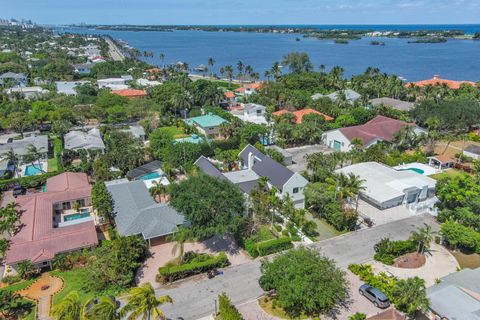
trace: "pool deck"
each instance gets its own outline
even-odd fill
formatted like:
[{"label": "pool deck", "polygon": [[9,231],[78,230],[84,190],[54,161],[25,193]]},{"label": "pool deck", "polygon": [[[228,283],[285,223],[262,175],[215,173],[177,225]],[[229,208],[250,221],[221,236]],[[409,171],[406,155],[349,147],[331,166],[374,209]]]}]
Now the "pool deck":
[{"label": "pool deck", "polygon": [[[18,170],[18,174],[20,177],[31,176],[33,175],[27,175],[25,174],[27,167],[31,167],[33,165],[30,163],[26,163],[21,165],[16,169]],[[48,164],[47,160],[43,160],[39,162],[44,172],[48,172]],[[35,164],[34,162],[35,167],[39,166],[37,161]],[[41,174],[41,172],[36,173],[38,174],[34,174],[34,175]]]},{"label": "pool deck", "polygon": [[[421,163],[411,163],[407,164],[404,164],[393,167],[397,170],[402,170],[417,169],[423,171],[423,175],[428,176],[436,174],[440,172],[442,172],[441,171],[437,169]],[[415,172],[417,171],[413,170],[411,170]],[[421,174],[418,172],[417,172],[417,173]]]}]

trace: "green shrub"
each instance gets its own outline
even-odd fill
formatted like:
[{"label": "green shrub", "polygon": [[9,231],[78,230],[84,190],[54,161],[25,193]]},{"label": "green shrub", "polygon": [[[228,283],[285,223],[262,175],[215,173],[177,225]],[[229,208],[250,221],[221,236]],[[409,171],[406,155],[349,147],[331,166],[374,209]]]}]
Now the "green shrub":
[{"label": "green shrub", "polygon": [[276,239],[258,243],[257,246],[258,255],[263,256],[286,250],[293,248],[293,244],[292,243],[291,238],[278,238],[280,239]]},{"label": "green shrub", "polygon": [[236,308],[231,302],[227,295],[223,292],[219,297],[219,311],[218,318],[216,319],[223,320],[243,320],[243,318],[239,312]]},{"label": "green shrub", "polygon": [[195,261],[188,263],[176,266],[163,267],[159,268],[159,275],[162,282],[165,283],[171,282],[188,277],[193,275],[202,273],[207,272],[215,268],[221,268],[227,266],[229,262],[227,257],[224,252],[220,252],[217,256],[204,261]]},{"label": "green shrub", "polygon": [[274,226],[277,232],[281,232],[282,230],[283,229],[281,225],[276,225]]},{"label": "green shrub", "polygon": [[401,256],[408,253],[415,252],[417,248],[417,244],[413,241],[409,240],[401,241],[392,241],[386,237],[380,241],[376,246],[376,254],[374,255],[374,259],[388,265],[392,265],[397,257]]},{"label": "green shrub", "polygon": [[22,277],[21,279],[20,275],[17,275],[13,276],[6,276],[1,279],[1,282],[6,284],[9,285],[22,281]]},{"label": "green shrub", "polygon": [[348,320],[365,320],[367,318],[366,314],[358,312],[354,314],[350,316],[349,316]]},{"label": "green shrub", "polygon": [[13,187],[17,183],[26,188],[35,188],[39,187],[45,183],[47,179],[54,176],[62,172],[49,172],[40,175],[28,176],[17,178],[4,180],[0,180],[0,191],[5,191]]}]

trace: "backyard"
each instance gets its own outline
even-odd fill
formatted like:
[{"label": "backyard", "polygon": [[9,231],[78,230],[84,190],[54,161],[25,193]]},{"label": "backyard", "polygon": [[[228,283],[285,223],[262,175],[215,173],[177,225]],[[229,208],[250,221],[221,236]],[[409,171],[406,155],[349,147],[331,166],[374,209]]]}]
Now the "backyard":
[{"label": "backyard", "polygon": [[431,175],[430,177],[436,180],[439,180],[446,177],[452,177],[457,176],[466,175],[468,174],[463,171],[455,169],[451,168],[453,169],[449,169],[437,174]]},{"label": "backyard", "polygon": [[55,172],[59,170],[60,169],[59,158],[62,151],[62,142],[60,138],[55,138],[53,141],[53,145],[54,149],[53,153],[53,157],[48,159],[48,172]]}]

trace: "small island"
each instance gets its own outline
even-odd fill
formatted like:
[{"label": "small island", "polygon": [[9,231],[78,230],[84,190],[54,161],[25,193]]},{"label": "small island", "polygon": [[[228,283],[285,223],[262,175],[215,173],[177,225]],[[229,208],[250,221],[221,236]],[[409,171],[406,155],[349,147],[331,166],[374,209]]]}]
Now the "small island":
[{"label": "small island", "polygon": [[335,39],[334,42],[336,44],[348,44],[349,42],[348,40],[344,39]]},{"label": "small island", "polygon": [[385,42],[381,41],[372,41],[371,40],[370,45],[375,46],[385,46]]},{"label": "small island", "polygon": [[446,43],[447,41],[447,39],[442,37],[438,37],[434,38],[427,38],[414,40],[408,41],[408,43],[412,43],[416,44],[423,43],[429,44],[428,43],[432,44],[437,43]]}]

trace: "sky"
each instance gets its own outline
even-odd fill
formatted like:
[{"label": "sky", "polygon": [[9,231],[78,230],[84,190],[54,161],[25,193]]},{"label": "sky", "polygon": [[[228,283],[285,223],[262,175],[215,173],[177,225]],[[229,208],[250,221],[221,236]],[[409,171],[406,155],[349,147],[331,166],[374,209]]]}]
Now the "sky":
[{"label": "sky", "polygon": [[26,18],[42,24],[68,24],[75,23],[110,24],[204,24],[210,25],[219,24],[413,24],[480,24],[480,0],[0,0],[0,18]]}]

